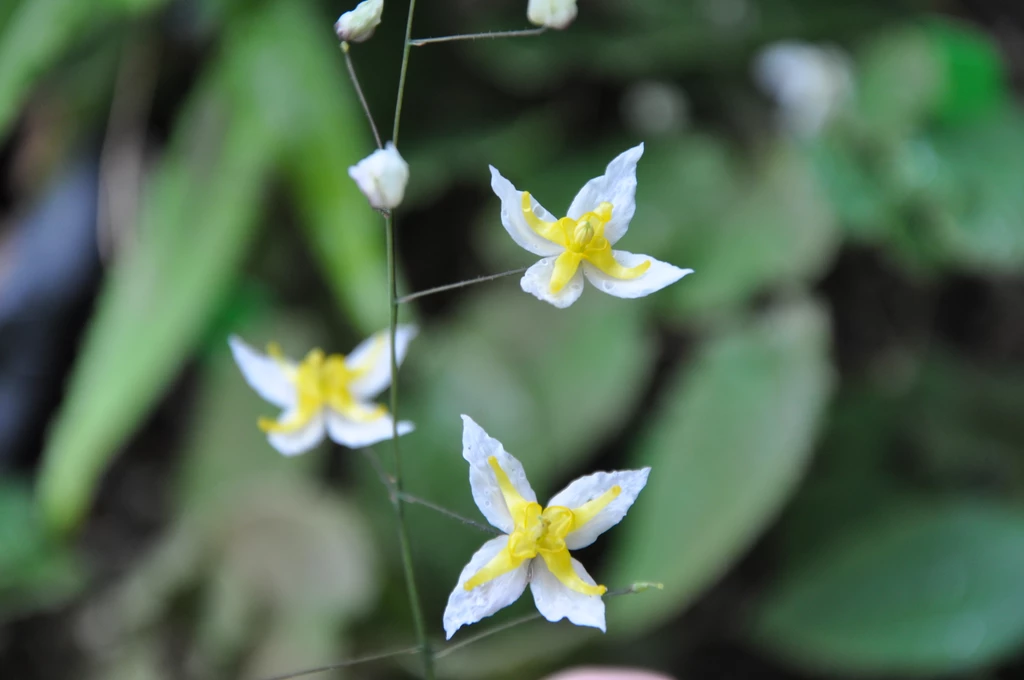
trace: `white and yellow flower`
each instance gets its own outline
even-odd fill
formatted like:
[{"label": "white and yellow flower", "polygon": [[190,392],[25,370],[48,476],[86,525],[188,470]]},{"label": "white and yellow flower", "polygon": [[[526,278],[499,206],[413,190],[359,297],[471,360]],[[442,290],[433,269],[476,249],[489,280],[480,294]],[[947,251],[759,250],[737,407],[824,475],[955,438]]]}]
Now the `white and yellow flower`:
[{"label": "white and yellow flower", "polygon": [[601,534],[622,520],[646,483],[650,468],[635,471],[601,472],[579,478],[553,497],[543,509],[527,480],[522,465],[468,416],[464,415],[463,456],[470,464],[470,483],[474,500],[488,522],[504,534],[487,542],[470,558],[449,598],[442,622],[448,639],[461,627],[478,621],[517,601],[529,583],[538,611],[551,623],[566,618],[576,625],[605,629],[605,607],[601,597],[608,589],[596,583],[569,551],[587,547]]},{"label": "white and yellow flower", "polygon": [[[361,343],[347,356],[337,354],[327,355],[320,349],[312,349],[302,361],[297,363],[285,357],[276,345],[270,345],[266,355],[259,353],[236,336],[230,336],[229,343],[235,359],[248,383],[262,398],[284,410],[278,419],[261,418],[257,424],[268,436],[269,443],[285,456],[301,454],[319,444],[326,433],[333,441],[350,448],[361,448],[391,438],[393,433],[392,418],[386,407],[373,403],[372,399],[390,385],[391,352],[388,331],[380,331]],[[404,325],[396,329],[396,355],[399,365],[403,360],[409,344],[417,332],[416,326]],[[398,435],[403,435],[415,429],[411,422],[402,421],[397,424]]]},{"label": "white and yellow flower", "polygon": [[678,268],[648,256],[611,249],[626,233],[635,212],[636,166],[645,148],[641,144],[617,156],[607,167],[605,174],[587,182],[574,199],[564,218],[556,219],[527,192],[520,192],[492,166],[492,188],[501,201],[501,219],[505,228],[518,245],[543,259],[528,269],[520,281],[523,290],[562,309],[572,304],[582,295],[584,277],[600,290],[620,298],[637,298],[661,290],[694,270]]}]

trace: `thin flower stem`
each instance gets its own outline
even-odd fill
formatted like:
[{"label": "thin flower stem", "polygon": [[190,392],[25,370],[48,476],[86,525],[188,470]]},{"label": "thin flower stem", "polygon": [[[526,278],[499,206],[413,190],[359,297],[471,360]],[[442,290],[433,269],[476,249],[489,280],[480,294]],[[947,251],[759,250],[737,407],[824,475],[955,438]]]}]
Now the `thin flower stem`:
[{"label": "thin flower stem", "polygon": [[[388,282],[390,305],[390,330],[389,334],[391,374],[390,405],[392,420],[392,437],[394,464],[393,488],[396,499],[402,490],[402,475],[398,428],[398,367],[396,347],[396,337],[398,316],[396,258],[394,216],[390,214],[386,221],[386,234],[388,261]],[[425,623],[415,578],[412,555],[404,513],[404,506],[402,502],[394,502],[403,568],[416,636],[420,646],[426,680],[433,680],[433,657],[426,634]]]},{"label": "thin flower stem", "polygon": [[[441,649],[434,654],[434,659],[440,659],[460,649],[493,635],[542,617],[538,611],[534,613],[520,617],[494,627]],[[628,587],[612,590],[605,593],[604,597],[613,597],[638,593],[651,588],[662,589],[662,584],[647,582],[636,582]]]},{"label": "thin flower stem", "polygon": [[431,44],[460,41],[486,39],[508,38],[513,37],[525,37],[541,35],[547,31],[546,27],[539,28],[504,31],[485,32],[469,34],[461,34],[429,38],[415,39],[410,41],[411,45],[417,47]]},{"label": "thin flower stem", "polygon": [[487,275],[420,291],[399,297],[398,304],[404,304],[419,298],[480,283],[486,282],[513,275],[519,274],[524,272],[528,269],[525,267],[503,272],[497,274]]},{"label": "thin flower stem", "polygon": [[382,149],[383,145],[382,140],[372,114],[370,107],[361,87],[350,52],[350,47],[348,43],[343,41],[341,45],[350,79],[354,87],[356,93],[370,126],[378,149]]},{"label": "thin flower stem", "polygon": [[411,37],[416,0],[410,0],[405,35],[399,81],[394,118],[393,127],[392,142],[398,147],[399,133],[404,96],[411,45]]},{"label": "thin flower stem", "polygon": [[397,497],[405,502],[423,506],[433,510],[452,519],[456,520],[484,532],[490,533],[494,535],[500,535],[503,533],[495,528],[464,516],[425,499],[407,493],[402,490],[396,493]]},{"label": "thin flower stem", "polygon": [[418,653],[421,650],[419,646],[412,647],[371,655],[338,662],[331,664],[262,679],[265,680],[289,680],[300,677],[363,664],[396,657]]},{"label": "thin flower stem", "polygon": [[487,630],[450,645],[436,652],[434,656],[435,659],[440,659],[466,646],[470,645],[490,636],[520,625],[537,619],[542,616],[538,611],[518,618],[505,623],[493,627]]}]

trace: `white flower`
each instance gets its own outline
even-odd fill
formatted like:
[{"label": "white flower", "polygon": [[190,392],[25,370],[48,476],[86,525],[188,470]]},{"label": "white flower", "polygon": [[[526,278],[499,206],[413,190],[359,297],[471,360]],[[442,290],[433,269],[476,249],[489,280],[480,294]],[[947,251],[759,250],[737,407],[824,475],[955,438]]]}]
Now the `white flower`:
[{"label": "white flower", "polygon": [[582,295],[584,276],[600,290],[621,298],[642,297],[662,289],[694,271],[679,268],[647,256],[612,249],[613,245],[624,236],[635,211],[636,165],[645,148],[641,144],[617,156],[607,167],[605,174],[587,182],[574,199],[567,212],[568,217],[557,220],[526,192],[520,192],[492,166],[492,188],[501,201],[501,218],[504,227],[519,246],[543,258],[527,270],[520,283],[523,290],[562,309],[572,304]]},{"label": "white flower", "polygon": [[383,149],[378,149],[355,165],[349,168],[349,174],[375,209],[393,209],[402,202],[409,177],[409,167],[392,142],[388,142]]},{"label": "white flower", "polygon": [[784,41],[769,45],[757,55],[753,68],[754,76],[759,85],[778,105],[782,125],[793,134],[803,137],[811,137],[819,133],[853,93],[853,74],[849,58],[839,48]]},{"label": "white flower", "polygon": [[535,25],[558,29],[566,29],[576,17],[578,12],[575,0],[529,0],[527,11],[528,20]]},{"label": "white flower", "polygon": [[[389,386],[391,357],[388,331],[380,331],[361,343],[348,355],[328,355],[316,348],[297,364],[284,357],[275,345],[268,346],[268,355],[260,354],[236,336],[230,336],[229,343],[235,359],[249,385],[265,400],[284,410],[277,420],[261,418],[258,425],[267,435],[271,445],[287,457],[303,453],[321,442],[326,432],[332,440],[350,448],[359,448],[392,438],[392,418],[385,407],[372,402],[373,398]],[[397,361],[401,363],[417,330],[413,325],[401,325],[396,330]],[[412,423],[403,421],[397,424],[398,435],[403,435],[415,429]]]},{"label": "white flower", "polygon": [[335,31],[340,40],[348,42],[363,42],[372,36],[376,27],[381,23],[381,17],[383,10],[383,0],[365,0],[358,4],[356,8],[341,15],[335,24]]},{"label": "white flower", "polygon": [[542,508],[527,480],[521,464],[469,417],[464,415],[463,456],[470,464],[470,482],[474,500],[488,522],[504,534],[488,541],[470,558],[449,598],[443,619],[448,640],[461,626],[474,623],[517,601],[529,583],[539,613],[553,623],[567,617],[573,624],[605,629],[605,607],[601,597],[606,592],[568,552],[591,545],[599,535],[621,521],[646,483],[650,468],[635,471],[601,472],[579,478],[551,498],[546,508]]}]

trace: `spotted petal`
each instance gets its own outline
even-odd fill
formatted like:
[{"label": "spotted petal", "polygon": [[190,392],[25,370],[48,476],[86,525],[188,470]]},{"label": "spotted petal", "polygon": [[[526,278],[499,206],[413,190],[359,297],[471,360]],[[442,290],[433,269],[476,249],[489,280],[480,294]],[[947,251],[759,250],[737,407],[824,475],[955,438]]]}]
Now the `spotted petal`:
[{"label": "spotted petal", "polygon": [[613,205],[612,216],[604,228],[604,235],[613,246],[627,231],[636,209],[635,196],[637,183],[636,176],[636,166],[644,151],[643,142],[619,155],[608,164],[604,175],[594,178],[587,182],[574,199],[567,213],[568,218],[578,219],[584,214],[595,210],[601,202],[609,202]]},{"label": "spotted petal", "polygon": [[[358,399],[372,399],[389,386],[391,378],[390,330],[384,330],[376,333],[361,343],[346,357],[345,364],[348,369],[363,373],[349,384],[350,392]],[[403,324],[396,328],[396,355],[399,366],[403,362],[410,343],[418,334],[418,328],[414,325]]]},{"label": "spotted petal", "polygon": [[581,296],[584,286],[584,278],[581,267],[558,292],[551,292],[551,282],[557,257],[547,257],[542,259],[528,269],[521,280],[521,287],[523,291],[531,294],[539,299],[549,303],[558,308],[565,308],[573,304]]},{"label": "spotted petal", "polygon": [[[529,583],[537,609],[547,621],[554,622],[566,618],[575,625],[593,627],[605,632],[605,605],[600,595],[586,595],[571,589],[560,581],[549,569],[543,559],[533,559],[531,563],[532,575]],[[591,585],[597,585],[578,560],[571,559],[573,568],[582,580]]]},{"label": "spotted petal", "polygon": [[[490,166],[492,178],[491,186],[501,202],[501,218],[504,228],[519,246],[534,254],[545,257],[559,254],[563,249],[556,244],[540,236],[528,224],[523,213],[522,192],[516,189],[509,180],[503,177],[496,168]],[[557,219],[530,196],[534,214],[543,221],[553,222]]]},{"label": "spotted petal", "polygon": [[[297,394],[295,387],[289,379],[285,369],[277,360],[258,352],[237,336],[233,335],[229,337],[229,344],[235,360],[243,374],[246,381],[262,398],[278,407],[287,409],[295,404]],[[285,366],[295,367],[292,362],[286,362]]]},{"label": "spotted petal", "polygon": [[622,298],[636,298],[648,295],[664,288],[689,274],[693,273],[693,269],[681,269],[667,263],[659,261],[649,256],[630,253],[625,251],[613,251],[614,258],[618,263],[627,268],[636,267],[649,260],[651,264],[647,271],[638,277],[626,280],[615,278],[604,273],[587,261],[581,262],[581,269],[588,280],[598,289],[611,295]]},{"label": "spotted petal", "polygon": [[550,500],[548,505],[565,507],[574,510],[593,500],[597,499],[617,485],[621,490],[618,496],[599,511],[582,526],[569,533],[565,538],[567,548],[574,551],[583,548],[594,542],[598,536],[621,521],[645,485],[650,471],[650,467],[639,470],[633,470],[609,472],[599,472],[576,479]]},{"label": "spotted petal", "polygon": [[470,481],[473,497],[478,507],[489,523],[505,533],[511,533],[515,527],[494,472],[487,460],[492,456],[496,458],[499,465],[520,495],[529,502],[536,502],[536,496],[527,479],[522,464],[513,456],[505,451],[501,443],[487,434],[480,426],[467,415],[461,415],[464,423],[463,442],[463,457],[470,465]]},{"label": "spotted petal", "polygon": [[518,568],[490,580],[468,591],[464,587],[465,583],[508,545],[508,536],[502,535],[487,541],[472,557],[461,573],[457,584],[449,597],[443,617],[443,623],[447,639],[451,638],[460,627],[471,624],[491,615],[516,601],[525,589],[531,560],[524,561]]}]

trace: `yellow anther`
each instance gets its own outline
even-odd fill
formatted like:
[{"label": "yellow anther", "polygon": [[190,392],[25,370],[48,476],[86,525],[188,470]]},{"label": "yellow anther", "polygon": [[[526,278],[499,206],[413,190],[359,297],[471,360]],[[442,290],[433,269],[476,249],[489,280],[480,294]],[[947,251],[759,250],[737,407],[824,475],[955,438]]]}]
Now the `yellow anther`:
[{"label": "yellow anther", "polygon": [[517,491],[495,456],[490,456],[488,460],[513,521],[513,529],[504,548],[475,574],[464,583],[464,589],[468,591],[518,568],[527,560],[540,556],[553,574],[570,589],[588,595],[603,595],[607,589],[603,586],[593,586],[582,580],[573,568],[570,554],[565,543],[566,536],[589,521],[621,493],[621,488],[617,485],[601,496],[574,510],[560,506],[551,506],[543,510],[538,503],[528,501]]},{"label": "yellow anther", "polygon": [[319,348],[311,350],[297,367],[290,366],[276,343],[268,345],[267,352],[285,371],[286,376],[296,389],[296,404],[287,418],[279,421],[264,418],[258,419],[258,427],[264,432],[282,434],[292,433],[303,428],[327,406],[352,421],[364,423],[372,422],[387,414],[387,409],[379,405],[362,403],[353,396],[350,389],[351,383],[371,370],[377,358],[382,340],[378,340],[378,345],[360,365],[352,368],[346,365],[345,357],[339,354],[327,355]]},{"label": "yellow anther", "polygon": [[646,272],[651,264],[649,260],[635,267],[627,268],[616,261],[610,243],[604,236],[604,227],[612,217],[613,205],[608,202],[601,202],[594,211],[586,213],[576,220],[566,217],[553,222],[542,221],[534,212],[529,192],[522,192],[522,212],[527,223],[538,235],[564,248],[565,252],[558,256],[554,264],[550,285],[551,293],[557,293],[573,278],[582,262],[586,261],[607,275],[620,280],[629,280],[637,278]]}]

